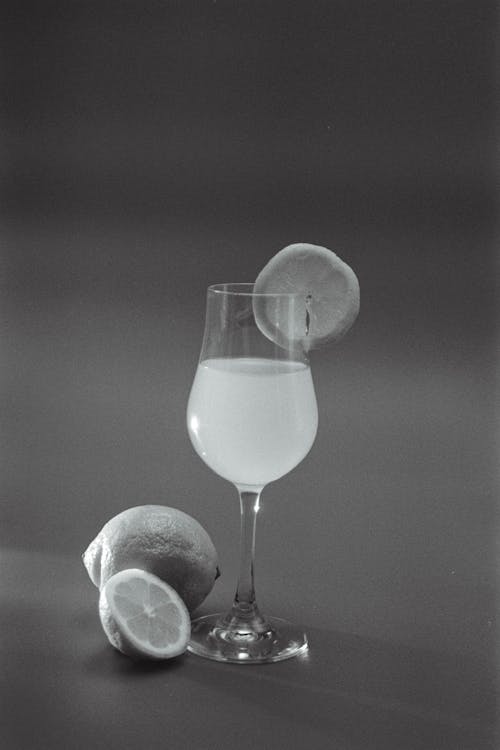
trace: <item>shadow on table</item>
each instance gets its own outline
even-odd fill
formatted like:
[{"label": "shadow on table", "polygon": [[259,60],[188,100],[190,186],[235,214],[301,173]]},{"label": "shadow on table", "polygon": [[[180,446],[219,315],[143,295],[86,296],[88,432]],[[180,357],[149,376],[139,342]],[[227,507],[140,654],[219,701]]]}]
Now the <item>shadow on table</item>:
[{"label": "shadow on table", "polygon": [[211,690],[236,694],[242,699],[287,721],[305,723],[328,739],[328,747],[334,741],[358,748],[382,748],[388,750],[496,750],[495,733],[495,678],[493,666],[450,654],[434,653],[348,634],[309,629],[311,648],[307,655],[276,664],[253,666],[221,664],[194,657],[189,660],[189,678],[194,682],[206,684]]},{"label": "shadow on table", "polygon": [[188,659],[188,655],[184,654],[171,659],[158,661],[141,659],[134,659],[119,652],[105,643],[102,647],[92,652],[87,658],[85,664],[86,673],[94,677],[102,677],[108,679],[111,675],[138,677],[142,676],[146,677],[175,672],[185,665]]}]

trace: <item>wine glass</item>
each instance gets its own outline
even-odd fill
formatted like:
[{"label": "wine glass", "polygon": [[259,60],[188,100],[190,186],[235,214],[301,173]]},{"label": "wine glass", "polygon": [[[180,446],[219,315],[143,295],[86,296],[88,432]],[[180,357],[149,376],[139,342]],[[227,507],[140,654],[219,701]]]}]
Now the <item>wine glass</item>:
[{"label": "wine glass", "polygon": [[307,638],[302,629],[275,617],[265,617],[257,607],[254,584],[255,527],[261,492],[265,485],[291,471],[308,453],[316,436],[318,421],[317,404],[308,359],[300,341],[308,326],[307,298],[300,294],[256,294],[252,284],[215,284],[208,288],[205,329],[199,363],[190,394],[187,411],[188,432],[196,452],[213,471],[236,486],[239,494],[241,513],[241,538],[240,567],[234,603],[229,612],[208,615],[194,620],[188,650],[195,654],[223,662],[254,663],[279,661],[307,651]]}]

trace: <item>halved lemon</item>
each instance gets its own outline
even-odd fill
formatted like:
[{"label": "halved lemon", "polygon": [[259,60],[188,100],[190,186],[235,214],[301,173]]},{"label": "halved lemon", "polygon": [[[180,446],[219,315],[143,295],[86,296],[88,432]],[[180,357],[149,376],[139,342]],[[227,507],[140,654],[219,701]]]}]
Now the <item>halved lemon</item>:
[{"label": "halved lemon", "polygon": [[126,569],[115,574],[108,580],[101,590],[99,602],[99,613],[103,628],[111,644],[125,654],[139,658],[166,659],[179,655],[185,651],[190,637],[190,618],[186,606],[175,590],[155,575],[139,569]]},{"label": "halved lemon", "polygon": [[354,271],[332,251],[324,247],[307,243],[295,243],[284,248],[271,258],[255,280],[254,290],[255,294],[297,295],[293,302],[294,310],[290,315],[290,304],[285,305],[284,298],[254,297],[254,316],[263,333],[281,346],[300,343],[306,351],[341,339],[352,325],[358,315],[360,303],[359,283]]}]

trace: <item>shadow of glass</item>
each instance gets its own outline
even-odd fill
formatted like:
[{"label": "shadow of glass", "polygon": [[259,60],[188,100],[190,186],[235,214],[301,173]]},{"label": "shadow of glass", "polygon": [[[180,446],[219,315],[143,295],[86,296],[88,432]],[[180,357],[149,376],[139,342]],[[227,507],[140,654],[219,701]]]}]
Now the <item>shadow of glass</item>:
[{"label": "shadow of glass", "polygon": [[289,724],[307,724],[328,741],[328,746],[345,743],[349,748],[378,748],[400,750],[458,749],[495,750],[495,680],[488,667],[453,656],[424,651],[347,634],[309,629],[311,648],[307,655],[276,664],[249,666],[221,664],[190,656],[188,665],[189,677],[193,682],[205,683],[218,692],[236,694],[243,700],[273,714]]}]

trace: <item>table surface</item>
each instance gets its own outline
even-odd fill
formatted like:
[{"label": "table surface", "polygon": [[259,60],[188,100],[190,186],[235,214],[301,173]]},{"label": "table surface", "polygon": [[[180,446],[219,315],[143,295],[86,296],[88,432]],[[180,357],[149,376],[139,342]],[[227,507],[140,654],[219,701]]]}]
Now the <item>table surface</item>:
[{"label": "table surface", "polygon": [[341,632],[324,621],[324,614],[311,614],[306,624],[310,639],[310,653],[278,664],[251,666],[219,664],[188,654],[160,664],[133,661],[109,647],[100,626],[96,609],[97,591],[91,584],[80,560],[69,556],[4,549],[0,561],[2,573],[1,614],[2,747],[7,750],[35,748],[179,748],[312,748],[367,749],[476,750],[495,747],[493,732],[494,709],[491,668],[479,659],[415,648],[399,643]]}]

